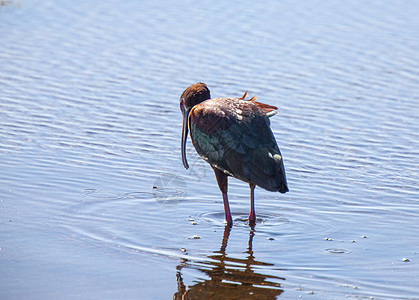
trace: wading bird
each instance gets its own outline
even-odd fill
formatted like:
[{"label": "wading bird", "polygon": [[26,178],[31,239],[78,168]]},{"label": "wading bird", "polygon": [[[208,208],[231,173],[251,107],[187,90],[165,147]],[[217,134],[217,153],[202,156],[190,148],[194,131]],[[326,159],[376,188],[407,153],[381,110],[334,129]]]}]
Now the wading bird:
[{"label": "wading bird", "polygon": [[286,193],[288,189],[283,161],[280,151],[270,127],[269,117],[273,116],[277,107],[255,101],[256,97],[246,100],[247,92],[241,98],[215,98],[211,99],[209,90],[205,83],[200,82],[192,85],[183,92],[179,101],[180,107],[183,117],[183,123],[181,143],[181,154],[184,167],[189,168],[186,157],[186,141],[189,130],[192,142],[197,152],[205,161],[209,163],[214,171],[218,185],[222,193],[226,221],[228,225],[232,226],[232,219],[227,194],[227,177],[232,176],[249,184],[251,205],[249,219],[249,224],[254,224],[256,220],[254,201],[254,190],[256,185],[270,191],[277,191],[281,193]]}]

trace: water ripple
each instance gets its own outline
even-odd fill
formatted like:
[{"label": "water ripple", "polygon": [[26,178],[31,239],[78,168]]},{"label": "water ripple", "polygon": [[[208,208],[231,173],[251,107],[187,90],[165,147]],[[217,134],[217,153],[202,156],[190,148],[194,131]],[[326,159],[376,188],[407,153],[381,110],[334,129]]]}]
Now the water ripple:
[{"label": "water ripple", "polygon": [[[145,265],[114,280],[119,270],[112,270],[103,276],[114,282],[130,282],[163,265],[158,280],[167,277],[167,267],[173,271],[173,293],[158,294],[157,298],[172,297],[176,286],[195,286],[194,291],[213,283],[207,274],[216,274],[222,258],[238,278],[263,279],[272,284],[270,292],[277,297],[283,290],[291,299],[312,292],[314,297],[325,298],[347,297],[410,298],[417,295],[415,254],[418,250],[413,238],[418,233],[419,129],[417,123],[419,107],[418,5],[406,2],[353,1],[342,4],[312,0],[298,6],[292,1],[244,2],[236,1],[230,5],[220,2],[111,1],[70,4],[47,1],[24,0],[0,7],[0,170],[0,221],[4,230],[0,230],[2,271],[29,279],[23,282],[6,275],[9,286],[19,286],[20,291],[39,291],[59,266],[68,265],[69,257],[59,257],[53,250],[70,248],[65,254],[80,253],[74,260],[85,267],[97,253],[89,252],[93,245],[116,252],[116,256],[97,264],[112,267],[132,254]],[[281,112],[270,121],[285,161],[291,193],[283,195],[256,189],[257,224],[253,231],[248,227],[249,193],[247,185],[234,180],[229,182],[229,196],[235,224],[227,247],[222,250],[224,225],[223,203],[210,167],[200,160],[188,141],[188,157],[195,162],[188,171],[184,170],[179,156],[181,121],[177,101],[184,88],[195,81],[206,81],[213,96],[238,96],[247,90],[261,101],[278,106]],[[67,269],[62,272],[71,287],[80,278],[97,278],[97,274],[80,276],[79,270]],[[33,294],[39,298],[49,298],[64,287],[48,286],[48,294]],[[44,252],[53,271],[36,264]],[[6,293],[1,289],[2,298],[23,298],[28,295]],[[177,178],[176,185],[157,184],[166,178]],[[106,292],[110,289],[91,282],[91,286]],[[247,263],[251,265],[249,273],[240,273]],[[82,284],[79,291],[86,292],[88,284]],[[231,277],[225,277],[233,285],[238,283]],[[402,257],[410,257],[410,263],[403,262]],[[112,291],[127,290],[125,285]]]}]

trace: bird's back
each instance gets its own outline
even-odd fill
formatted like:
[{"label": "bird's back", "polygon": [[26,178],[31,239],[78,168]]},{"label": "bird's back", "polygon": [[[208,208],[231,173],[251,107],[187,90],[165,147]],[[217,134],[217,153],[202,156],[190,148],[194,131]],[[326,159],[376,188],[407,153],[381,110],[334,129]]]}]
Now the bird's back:
[{"label": "bird's back", "polygon": [[269,116],[277,107],[238,98],[215,98],[204,101],[193,107],[190,113],[190,133],[193,145],[200,156],[210,164],[229,175],[249,183],[253,183],[269,191],[278,191],[285,194],[288,190],[284,166],[281,154],[270,127]]}]

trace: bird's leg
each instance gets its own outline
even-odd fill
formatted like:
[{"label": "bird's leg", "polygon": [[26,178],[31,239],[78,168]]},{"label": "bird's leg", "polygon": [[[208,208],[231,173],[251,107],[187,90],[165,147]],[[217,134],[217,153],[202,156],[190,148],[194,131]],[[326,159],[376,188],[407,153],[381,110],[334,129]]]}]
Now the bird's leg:
[{"label": "bird's leg", "polygon": [[218,185],[222,193],[224,206],[225,215],[225,219],[227,223],[227,225],[231,226],[232,224],[232,218],[229,205],[227,194],[227,175],[223,172],[214,167],[213,168],[217,181]]},{"label": "bird's leg", "polygon": [[249,222],[250,225],[254,225],[256,221],[255,207],[254,202],[254,194],[255,184],[251,183],[249,183],[250,191],[250,199],[251,205],[250,209]]}]

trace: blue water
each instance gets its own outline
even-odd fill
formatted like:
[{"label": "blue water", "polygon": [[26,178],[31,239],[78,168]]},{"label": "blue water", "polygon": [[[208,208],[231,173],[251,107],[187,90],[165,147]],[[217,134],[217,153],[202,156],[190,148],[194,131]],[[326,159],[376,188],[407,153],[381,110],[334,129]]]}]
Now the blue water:
[{"label": "blue water", "polygon": [[[0,299],[116,299],[168,299],[186,294],[191,298],[212,298],[270,299],[281,298],[338,299],[345,298],[406,299],[419,298],[419,174],[419,4],[415,1],[307,1],[298,4],[293,1],[176,2],[152,1],[69,1],[1,1],[0,12]],[[210,167],[196,155],[189,141],[187,147],[191,170],[184,170],[180,157],[181,116],[177,102],[184,88],[197,81],[207,82],[213,97],[240,96],[247,90],[261,101],[279,107],[280,112],[270,122],[284,158],[290,192],[284,195],[256,189],[257,225],[253,231],[245,221],[250,209],[248,184],[229,179],[229,198],[235,226],[225,233],[222,199]]]}]

